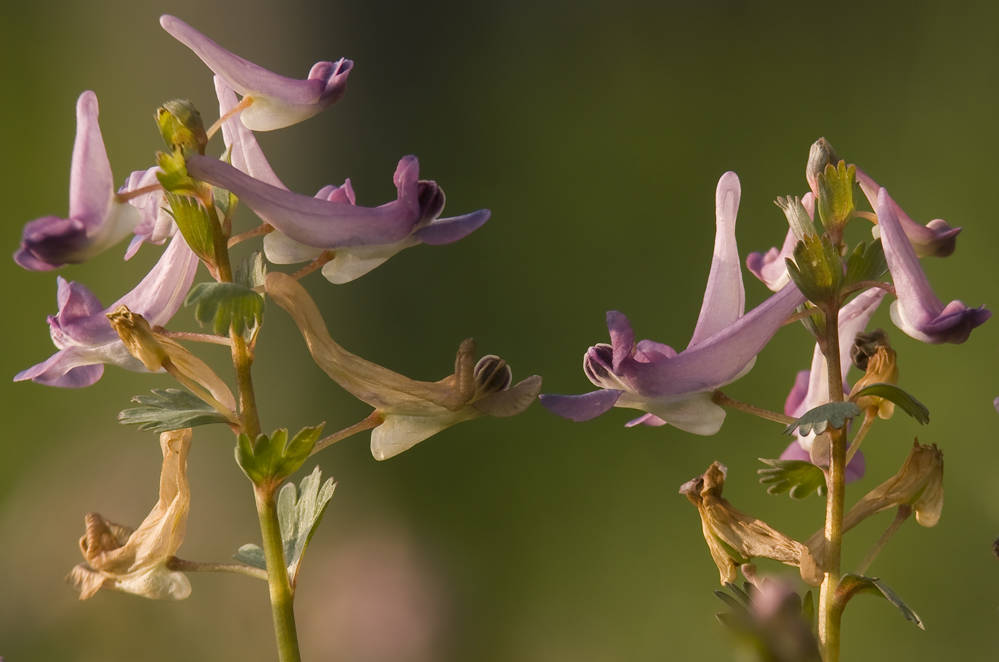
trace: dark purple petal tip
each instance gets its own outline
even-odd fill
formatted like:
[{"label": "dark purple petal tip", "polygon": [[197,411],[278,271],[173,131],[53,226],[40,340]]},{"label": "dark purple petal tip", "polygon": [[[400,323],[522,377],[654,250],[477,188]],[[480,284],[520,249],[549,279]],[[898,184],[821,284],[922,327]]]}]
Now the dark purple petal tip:
[{"label": "dark purple petal tip", "polygon": [[486,223],[490,217],[490,210],[484,209],[465,215],[449,218],[435,220],[428,225],[415,231],[413,234],[424,243],[430,245],[444,245],[460,240]]}]

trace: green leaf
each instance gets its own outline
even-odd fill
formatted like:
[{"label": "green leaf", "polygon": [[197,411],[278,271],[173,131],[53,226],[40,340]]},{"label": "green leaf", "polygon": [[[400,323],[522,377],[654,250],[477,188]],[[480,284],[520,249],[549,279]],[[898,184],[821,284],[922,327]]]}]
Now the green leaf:
[{"label": "green leaf", "polygon": [[883,247],[880,239],[876,239],[867,247],[863,241],[857,245],[848,260],[845,281],[846,285],[875,280],[879,279],[888,269]]},{"label": "green leaf", "polygon": [[157,175],[157,179],[167,192],[183,194],[194,193],[198,191],[200,187],[198,182],[190,177],[186,168],[186,160],[180,150],[171,153],[157,152],[155,156],[157,164],[161,170]]},{"label": "green leaf", "polygon": [[787,197],[789,198],[778,197],[774,203],[782,209],[796,238],[800,241],[807,237],[817,235],[816,229],[813,222],[801,202],[800,197]]},{"label": "green leaf", "polygon": [[264,298],[250,288],[234,283],[200,283],[191,289],[185,301],[186,306],[195,305],[195,317],[202,326],[211,324],[215,334],[225,336],[229,334],[230,328],[237,334],[249,339],[255,335],[261,325],[264,308]]},{"label": "green leaf", "polygon": [[318,439],[324,424],[317,426],[304,428],[289,442],[287,429],[278,429],[270,435],[260,434],[253,442],[244,432],[238,436],[235,452],[237,462],[249,479],[256,485],[271,481],[281,481],[296,471],[309,456]]},{"label": "green leaf", "polygon": [[813,594],[811,590],[806,592],[802,602],[802,613],[807,622],[814,627],[815,621],[815,614],[816,616]]},{"label": "green leaf", "polygon": [[874,383],[851,395],[850,399],[855,401],[863,396],[875,396],[891,401],[920,424],[925,424],[929,422],[929,412],[925,406],[905,391],[894,385],[886,383]]},{"label": "green leaf", "polygon": [[768,486],[767,493],[775,495],[786,493],[793,499],[802,499],[816,492],[821,496],[825,496],[826,488],[825,476],[820,467],[802,460],[758,459],[772,468],[766,469],[759,469],[760,483]]},{"label": "green leaf", "polygon": [[924,625],[919,616],[891,589],[878,578],[872,578],[850,573],[843,576],[836,590],[836,601],[843,607],[855,595],[862,593],[876,595],[885,599],[893,605],[902,613],[903,617],[925,630]]},{"label": "green leaf", "polygon": [[853,216],[855,210],[854,193],[856,178],[856,169],[854,165],[847,166],[845,162],[841,160],[836,166],[829,164],[825,167],[824,171],[817,176],[818,196],[816,207],[821,221],[826,228],[834,226],[844,226]]},{"label": "green leaf", "polygon": [[246,288],[252,289],[263,286],[267,271],[266,265],[263,255],[260,251],[255,251],[243,259],[234,271],[234,282]]},{"label": "green leaf", "polygon": [[261,569],[266,570],[265,554],[263,549],[257,545],[253,544],[246,544],[241,546],[233,558],[245,564]]},{"label": "green leaf", "polygon": [[785,258],[789,275],[804,295],[811,301],[817,304],[838,299],[843,280],[843,271],[841,259],[837,250],[826,236],[811,235],[798,242],[794,249],[794,259]]},{"label": "green leaf", "polygon": [[217,223],[214,214],[205,208],[196,198],[167,191],[164,195],[170,205],[171,213],[183,237],[193,251],[198,257],[211,263],[215,261],[215,227]]},{"label": "green leaf", "polygon": [[333,495],[336,484],[331,477],[323,483],[321,469],[317,466],[310,475],[303,478],[298,489],[291,483],[285,485],[279,493],[277,505],[286,559],[291,579],[295,581],[306,549]]},{"label": "green leaf", "polygon": [[118,417],[122,425],[139,425],[138,431],[151,431],[157,433],[215,423],[228,423],[227,419],[210,405],[191,393],[177,389],[154,389],[151,396],[141,395],[133,397],[132,401],[148,406],[123,410]]},{"label": "green leaf", "polygon": [[794,422],[787,426],[784,433],[790,435],[796,428],[800,428],[800,434],[806,435],[814,431],[817,434],[822,434],[830,426],[835,429],[843,428],[848,420],[860,415],[860,411],[856,404],[849,402],[832,402],[821,405],[808,411]]}]

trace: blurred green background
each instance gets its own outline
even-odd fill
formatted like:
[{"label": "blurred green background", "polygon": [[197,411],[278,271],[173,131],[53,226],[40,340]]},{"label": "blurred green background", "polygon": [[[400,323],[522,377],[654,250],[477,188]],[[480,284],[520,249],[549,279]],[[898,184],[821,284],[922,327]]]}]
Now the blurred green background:
[{"label": "blurred green background", "polygon": [[[941,299],[999,306],[995,189],[999,96],[999,4],[881,3],[617,2],[129,2],[7,2],[0,25],[0,190],[4,206],[3,245],[12,254],[26,220],[65,212],[76,97],[85,89],[97,91],[104,135],[117,181],[150,164],[161,144],[151,114],[163,100],[190,97],[211,122],[218,114],[209,70],[157,26],[159,13],[174,13],[233,51],[276,72],[302,78],[315,60],[355,59],[345,100],[307,123],[259,137],[271,163],[288,186],[306,194],[350,176],[362,205],[392,198],[391,174],[401,155],[419,155],[422,175],[443,185],[451,215],[489,207],[493,220],[457,245],[409,249],[359,281],[336,287],[315,276],[309,283],[337,340],[354,352],[416,378],[433,380],[449,373],[458,342],[469,336],[510,362],[517,378],[541,373],[547,393],[587,392],[579,358],[590,344],[606,341],[605,310],[629,314],[638,336],[685,347],[699,308],[713,240],[713,190],[720,174],[734,169],[743,183],[738,233],[742,254],[780,244],[787,228],[773,198],[806,191],[803,172],[809,144],[825,135],[844,158],[865,168],[921,223],[937,216],[965,229],[954,257],[924,264]],[[297,605],[305,658],[357,662],[731,659],[731,648],[717,621],[717,575],[700,532],[698,515],[676,488],[718,459],[730,467],[727,498],[798,540],[821,526],[823,503],[768,496],[756,481],[757,457],[775,457],[787,443],[778,426],[732,412],[719,435],[701,439],[670,428],[623,429],[632,412],[619,410],[587,424],[573,424],[534,406],[517,418],[457,425],[387,463],[373,461],[364,434],[325,450],[317,460],[340,484],[304,566]],[[99,384],[78,392],[0,381],[5,430],[0,467],[0,652],[9,662],[210,659],[272,660],[275,656],[265,586],[240,576],[192,575],[193,595],[183,603],[160,603],[104,592],[82,604],[62,579],[80,559],[76,544],[88,511],[136,526],[155,502],[160,458],[155,436],[118,426],[114,418],[132,395],[171,385],[168,376],[142,376],[110,367]],[[946,452],[946,505],[934,530],[907,523],[872,568],[920,614],[928,628],[921,632],[883,601],[859,597],[844,616],[844,660],[992,659],[998,643],[999,565],[989,549],[999,530],[996,351],[999,323],[993,319],[961,346],[930,347],[894,332],[903,386],[929,405],[933,423],[924,429],[899,414],[865,442],[869,475],[848,494],[849,503],[898,469],[916,435]],[[266,429],[326,422],[332,432],[367,414],[315,367],[284,311],[269,307],[255,375]],[[232,438],[221,428],[200,428],[190,459],[193,502],[183,557],[219,561],[259,536],[249,485],[232,460]],[[0,373],[9,377],[52,354],[44,316],[55,312],[55,275],[29,273],[0,260],[6,294]],[[813,346],[798,326],[783,329],[747,376],[725,391],[777,410]],[[155,246],[122,264],[123,245],[92,262],[60,271],[110,303],[137,282],[159,254]],[[846,568],[857,563],[891,518],[887,513],[847,537]],[[769,293],[747,273],[747,298],[753,306]],[[196,329],[190,310],[181,310],[172,327]],[[198,347],[225,371],[225,351]],[[875,321],[892,329],[885,309]]]}]

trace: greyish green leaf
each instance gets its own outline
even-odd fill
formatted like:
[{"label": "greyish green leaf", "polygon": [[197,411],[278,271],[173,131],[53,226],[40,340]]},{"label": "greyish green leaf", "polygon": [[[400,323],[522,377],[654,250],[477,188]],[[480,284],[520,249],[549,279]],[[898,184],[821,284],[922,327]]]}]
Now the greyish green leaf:
[{"label": "greyish green leaf", "polygon": [[263,286],[265,277],[267,272],[266,265],[262,252],[256,251],[245,257],[234,270],[234,282],[246,288],[251,289]]},{"label": "greyish green leaf", "polygon": [[876,383],[868,386],[850,396],[851,400],[855,400],[863,396],[876,396],[890,401],[897,405],[903,411],[921,424],[929,423],[929,413],[926,407],[912,396],[902,389],[894,385],[886,383]]},{"label": "greyish green leaf", "polygon": [[844,427],[847,420],[860,416],[860,409],[852,402],[830,402],[811,409],[795,421],[787,426],[784,433],[790,435],[796,428],[800,428],[800,433],[806,435],[814,431],[817,434],[822,434],[830,426],[835,429]]},{"label": "greyish green leaf", "polygon": [[268,481],[282,481],[300,468],[310,454],[318,439],[324,424],[304,428],[289,441],[287,430],[282,428],[270,434],[260,434],[253,441],[244,432],[238,436],[235,452],[237,462],[249,479],[258,485]]},{"label": "greyish green leaf", "polygon": [[863,241],[857,245],[848,260],[845,281],[846,285],[876,280],[886,273],[888,269],[883,247],[880,239],[876,239],[867,247]]},{"label": "greyish green leaf", "polygon": [[815,236],[817,232],[812,220],[802,204],[800,198],[788,196],[788,198],[778,197],[774,203],[784,212],[790,227],[796,238],[800,241],[809,236]]},{"label": "greyish green leaf", "polygon": [[250,288],[234,283],[200,283],[192,288],[185,301],[186,306],[195,305],[195,317],[202,326],[210,324],[215,334],[224,336],[228,335],[230,328],[236,333],[250,339],[255,335],[261,324],[264,308],[264,298]]},{"label": "greyish green leaf", "polygon": [[147,406],[123,410],[118,417],[122,425],[139,425],[138,431],[151,431],[157,433],[215,423],[228,423],[227,419],[210,405],[187,391],[176,389],[154,389],[151,396],[141,395],[133,397],[133,401]]},{"label": "greyish green leaf", "polygon": [[293,483],[286,484],[280,491],[277,504],[286,560],[291,578],[294,583],[307,547],[334,493],[335,483],[332,477],[323,483],[321,469],[317,466],[311,474],[303,478],[298,489]]},{"label": "greyish green leaf", "polygon": [[263,549],[257,545],[253,544],[245,544],[239,548],[233,558],[245,564],[261,569],[266,570],[265,554]]},{"label": "greyish green leaf", "polygon": [[825,496],[826,488],[825,477],[821,469],[812,463],[801,460],[787,460],[759,458],[761,462],[767,464],[770,468],[758,470],[760,484],[769,485],[767,492],[774,495],[788,493],[792,499],[802,499],[816,492],[821,496]]},{"label": "greyish green leaf", "polygon": [[817,182],[819,193],[816,203],[816,208],[822,223],[826,227],[838,226],[842,227],[852,219],[855,209],[854,197],[856,177],[856,167],[852,165],[847,166],[845,161],[840,160],[837,165],[828,164],[822,173],[817,176]]},{"label": "greyish green leaf", "polygon": [[843,606],[855,595],[861,593],[866,593],[882,597],[892,604],[902,613],[903,617],[925,630],[924,625],[919,616],[890,588],[878,578],[872,578],[850,573],[843,576],[836,590],[836,601]]},{"label": "greyish green leaf", "polygon": [[215,253],[215,227],[217,222],[213,215],[194,197],[172,193],[168,191],[164,194],[170,206],[170,212],[176,223],[183,237],[194,253],[200,258],[214,263]]}]

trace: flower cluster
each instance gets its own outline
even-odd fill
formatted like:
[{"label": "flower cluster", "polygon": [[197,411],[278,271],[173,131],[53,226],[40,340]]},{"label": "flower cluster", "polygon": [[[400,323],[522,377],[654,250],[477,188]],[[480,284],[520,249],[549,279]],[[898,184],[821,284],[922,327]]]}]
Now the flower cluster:
[{"label": "flower cluster", "polygon": [[[185,470],[193,426],[226,423],[237,436],[237,462],[259,491],[258,505],[274,500],[276,488],[313,452],[353,433],[373,428],[370,446],[375,459],[387,459],[454,424],[487,415],[505,418],[524,411],[538,396],[541,379],[535,375],[514,385],[508,363],[492,354],[475,361],[475,343],[470,338],[460,345],[453,374],[437,382],[418,382],[348,352],[331,338],[317,307],[298,280],[318,269],[333,284],[347,283],[366,274],[406,247],[455,243],[483,225],[491,217],[488,209],[444,218],[445,194],[437,182],[421,179],[416,156],[402,156],[394,172],[395,199],[374,207],[358,205],[351,181],[324,187],[314,196],[292,192],[272,169],[253,133],[284,128],[313,117],[342,98],[353,63],[346,59],[315,64],[305,80],[286,78],[240,58],[180,20],[163,15],[160,25],[213,70],[220,119],[207,131],[191,102],[171,100],[157,111],[156,119],[169,151],[157,153],[154,166],[132,172],[117,190],[98,121],[96,94],[84,91],[77,104],[77,133],[72,158],[68,218],[44,217],[27,223],[14,260],[25,269],[42,272],[89,260],[131,236],[124,258],[129,259],[145,244],[168,244],[155,266],[132,290],[106,308],[86,286],[58,278],[58,312],[47,319],[57,353],[14,377],[52,386],[76,388],[94,385],[108,363],[137,372],[167,372],[191,393],[171,388],[134,399],[149,407],[122,411],[121,420],[160,432],[164,458],[159,503],[136,531],[95,514],[88,515],[81,547],[86,561],[73,571],[68,581],[87,599],[104,587],[154,598],[183,599],[192,591],[189,581],[178,569],[200,569],[203,565],[174,558],[182,540],[190,501]],[[267,295],[295,320],[317,364],[349,393],[376,409],[364,422],[319,441],[320,426],[307,428],[291,439],[283,429],[266,436],[261,430],[249,373]],[[237,396],[211,368],[177,340],[194,340],[230,345],[239,382]],[[166,328],[182,305],[194,306],[197,321],[213,326],[210,334],[177,333]],[[229,247],[262,236],[262,250],[235,267],[230,261]],[[240,234],[232,233],[236,203],[246,205],[263,223]],[[303,507],[302,535],[309,535],[323,513]],[[262,255],[273,265],[309,263],[294,274],[268,273]],[[221,130],[224,146],[221,158],[205,155],[213,135]],[[293,584],[307,539],[293,541],[298,554],[290,580]],[[200,262],[216,282],[193,284]],[[299,530],[283,521],[277,533]],[[253,575],[252,562],[235,569]],[[318,489],[318,474],[309,485]]]}]

